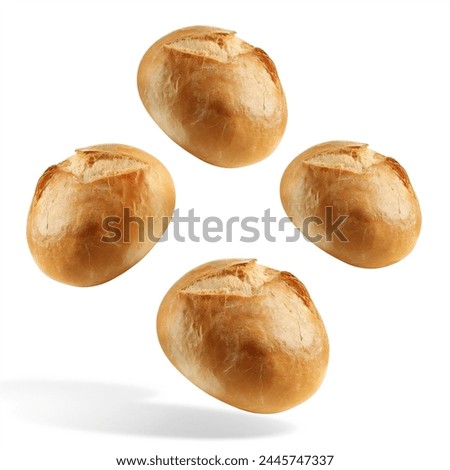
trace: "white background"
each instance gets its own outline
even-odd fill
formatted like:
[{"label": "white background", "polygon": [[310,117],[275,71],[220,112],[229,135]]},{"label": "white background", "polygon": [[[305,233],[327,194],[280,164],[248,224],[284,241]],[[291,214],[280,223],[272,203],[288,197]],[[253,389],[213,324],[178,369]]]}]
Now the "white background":
[{"label": "white background", "polygon": [[[448,235],[450,95],[449,51],[450,35],[448,2],[424,2],[203,1],[46,1],[1,2],[1,195],[0,244],[1,254],[0,469],[99,470],[116,468],[115,457],[186,456],[235,456],[258,460],[259,454],[334,454],[333,470],[449,469],[449,368]],[[357,269],[340,262],[303,240],[287,244],[281,233],[277,242],[240,243],[237,231],[234,242],[202,243],[169,241],[160,244],[133,269],[107,284],[90,288],[76,288],[56,283],[39,271],[29,253],[25,238],[26,218],[36,182],[46,168],[72,155],[75,148],[113,141],[137,146],[159,158],[171,172],[177,189],[177,206],[183,214],[193,207],[199,216],[261,216],[268,207],[276,217],[284,217],[278,194],[279,179],[288,163],[300,152],[319,142],[337,139],[363,141],[381,153],[398,159],[408,172],[423,210],[423,230],[413,254],[394,266],[376,270]],[[330,366],[322,387],[310,400],[292,410],[275,415],[254,415],[227,406],[197,389],[172,367],[159,348],[155,330],[156,311],[165,292],[184,272],[205,261],[226,257],[255,257],[263,264],[293,273],[305,283],[326,324],[331,344]],[[288,100],[289,120],[283,142],[267,160],[247,168],[227,170],[207,165],[179,148],[155,125],[140,102],[136,87],[136,71],[142,55],[155,40],[176,28],[196,24],[207,24],[233,29],[243,39],[264,49],[275,61]]]}]

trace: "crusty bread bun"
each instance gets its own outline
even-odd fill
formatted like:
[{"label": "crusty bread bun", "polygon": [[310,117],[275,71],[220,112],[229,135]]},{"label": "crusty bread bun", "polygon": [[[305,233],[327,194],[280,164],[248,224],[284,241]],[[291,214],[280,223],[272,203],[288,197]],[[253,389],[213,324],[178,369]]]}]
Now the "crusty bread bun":
[{"label": "crusty bread bun", "polygon": [[159,40],[149,48],[143,57],[138,70],[138,90],[145,108],[160,127],[170,138],[190,153],[209,163],[223,167],[240,167],[260,161],[272,153],[284,133],[287,117],[286,99],[274,63],[263,50],[253,47],[235,36],[234,32],[215,27],[193,26],[174,31]]},{"label": "crusty bread bun", "polygon": [[367,144],[343,141],[333,141],[317,145],[305,151],[292,161],[285,171],[281,181],[281,200],[287,214],[306,237],[315,242],[317,246],[335,257],[352,265],[368,268],[383,267],[401,260],[413,249],[419,234],[421,225],[421,213],[418,201],[407,174],[397,161],[392,158],[384,156],[368,148]]},{"label": "crusty bread bun", "polygon": [[236,259],[225,259],[204,264],[189,272],[173,285],[162,301],[157,318],[157,333],[163,350],[172,364],[193,383],[212,396],[241,409],[259,413],[273,413],[288,409],[306,400],[318,389],[326,372],[329,349],[327,335],[321,319],[304,285],[293,275],[256,264],[254,260]]},{"label": "crusty bread bun", "polygon": [[62,162],[47,169],[38,182],[28,215],[27,234],[29,247],[36,262],[42,271],[55,280],[77,286],[90,286],[103,283],[123,273],[146,255],[165,231],[173,212],[175,201],[174,185],[166,168],[155,158],[141,150],[126,145],[104,144],[77,150],[75,155]]}]

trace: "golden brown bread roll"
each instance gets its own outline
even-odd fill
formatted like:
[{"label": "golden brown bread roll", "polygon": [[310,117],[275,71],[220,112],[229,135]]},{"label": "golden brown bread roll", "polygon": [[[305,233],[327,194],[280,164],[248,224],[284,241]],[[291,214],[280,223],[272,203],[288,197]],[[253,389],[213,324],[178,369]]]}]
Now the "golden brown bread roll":
[{"label": "golden brown bread roll", "polygon": [[413,248],[419,235],[421,224],[421,213],[418,201],[407,174],[396,160],[384,156],[368,148],[367,144],[343,141],[334,141],[320,144],[308,149],[292,161],[285,171],[281,181],[281,200],[287,214],[306,237],[314,241],[318,247],[339,259],[355,266],[370,268],[387,266],[404,258]]},{"label": "golden brown bread roll", "polygon": [[173,212],[175,201],[175,193],[172,179],[166,168],[155,158],[143,151],[126,145],[104,144],[77,150],[75,155],[62,162],[47,169],[38,182],[28,216],[27,235],[30,251],[41,270],[52,278],[64,283],[79,286],[90,286],[103,283],[123,273],[146,255],[165,231]]},{"label": "golden brown bread roll", "polygon": [[318,389],[326,372],[329,349],[326,331],[321,319],[304,285],[291,274],[256,264],[255,260],[235,259],[225,259],[204,264],[187,273],[168,291],[161,304],[157,319],[157,333],[163,350],[172,364],[193,383],[209,394],[231,405],[249,411],[261,413],[273,413],[288,409],[306,400]]},{"label": "golden brown bread roll", "polygon": [[155,121],[168,136],[187,151],[207,162],[222,167],[238,167],[257,162],[268,156],[278,144],[284,132],[287,118],[287,110],[285,96],[274,64],[265,52],[248,44],[235,36],[234,32],[215,27],[193,26],[174,31],[159,40],[149,48],[143,57],[138,70],[138,90],[144,106]]}]

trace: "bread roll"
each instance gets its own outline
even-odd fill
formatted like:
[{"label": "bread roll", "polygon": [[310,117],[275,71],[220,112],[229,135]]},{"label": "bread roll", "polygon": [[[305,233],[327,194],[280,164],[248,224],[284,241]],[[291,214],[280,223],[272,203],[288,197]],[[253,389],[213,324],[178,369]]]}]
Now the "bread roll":
[{"label": "bread roll", "polygon": [[248,44],[235,36],[234,32],[219,28],[203,26],[194,26],[175,31],[162,38],[149,48],[143,57],[138,70],[138,90],[145,108],[160,127],[170,138],[190,153],[211,164],[223,167],[240,167],[260,161],[273,152],[284,133],[287,117],[287,110],[285,96],[274,64],[265,52]]},{"label": "bread roll", "polygon": [[288,409],[306,400],[318,389],[324,377],[327,366],[329,349],[327,335],[321,319],[304,285],[290,273],[278,271],[256,264],[254,260],[236,259],[225,259],[204,264],[187,273],[168,291],[161,304],[157,319],[157,331],[161,346],[171,363],[194,384],[217,399],[244,410],[260,413],[274,413]]},{"label": "bread roll", "polygon": [[150,250],[166,229],[174,209],[175,195],[172,179],[166,168],[155,158],[141,150],[124,145],[106,144],[77,150],[75,155],[62,162],[47,169],[38,182],[28,215],[27,234],[29,247],[36,262],[42,271],[55,280],[75,286],[90,286],[103,283],[121,274],[142,259]]},{"label": "bread roll", "polygon": [[333,141],[314,146],[301,154],[288,166],[281,180],[281,200],[287,214],[298,228],[320,248],[339,259],[352,265],[368,268],[383,267],[399,261],[411,252],[419,235],[421,224],[421,212],[417,198],[406,172],[395,159],[381,155],[368,148],[367,144],[342,141]]}]

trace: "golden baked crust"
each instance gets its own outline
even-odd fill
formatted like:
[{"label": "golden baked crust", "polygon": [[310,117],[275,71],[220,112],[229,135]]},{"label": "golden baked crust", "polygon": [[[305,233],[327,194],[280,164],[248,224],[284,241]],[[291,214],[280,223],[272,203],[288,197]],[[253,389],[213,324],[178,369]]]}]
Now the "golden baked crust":
[{"label": "golden baked crust", "polygon": [[[166,169],[157,159],[142,151],[133,147],[115,144],[104,144],[77,150],[75,155],[64,161],[47,169],[38,182],[29,212],[27,227],[27,237],[30,250],[40,269],[55,280],[77,286],[91,286],[108,281],[127,270],[146,255],[162,235],[168,224],[175,205],[175,192],[171,177]],[[140,217],[144,225],[144,233],[136,222],[126,223],[125,210],[129,210],[129,217]],[[104,220],[115,217],[111,226],[121,234],[120,240],[108,231]],[[153,221],[152,233],[147,232],[147,220],[151,216]]]},{"label": "golden baked crust", "polygon": [[329,351],[327,335],[321,319],[303,284],[291,274],[278,271],[256,264],[254,260],[236,259],[225,259],[204,264],[189,272],[176,282],[163,299],[158,313],[157,328],[160,344],[167,357],[177,369],[202,390],[222,401],[244,410],[261,413],[273,413],[288,409],[307,399],[318,389],[325,375]]},{"label": "golden baked crust", "polygon": [[[305,151],[292,161],[283,174],[280,189],[282,203],[287,214],[296,226],[312,239],[316,239],[316,245],[333,256],[355,266],[370,268],[386,266],[396,262],[405,257],[415,246],[421,227],[421,213],[417,198],[406,172],[396,160],[382,155],[368,148],[367,144],[343,141],[334,141],[317,145]],[[332,209],[332,217],[334,221],[343,216],[348,216],[339,228],[345,239],[341,239],[327,232],[327,207]],[[305,222],[312,217],[323,222],[307,224],[307,234]]]},{"label": "golden baked crust", "polygon": [[284,93],[274,64],[265,52],[248,44],[236,37],[234,32],[208,26],[194,26],[175,31],[162,38],[149,48],[143,57],[138,70],[138,90],[145,108],[160,127],[168,136],[187,151],[207,162],[221,167],[237,167],[254,163],[268,156],[278,144],[285,130],[287,118],[287,108]]}]

